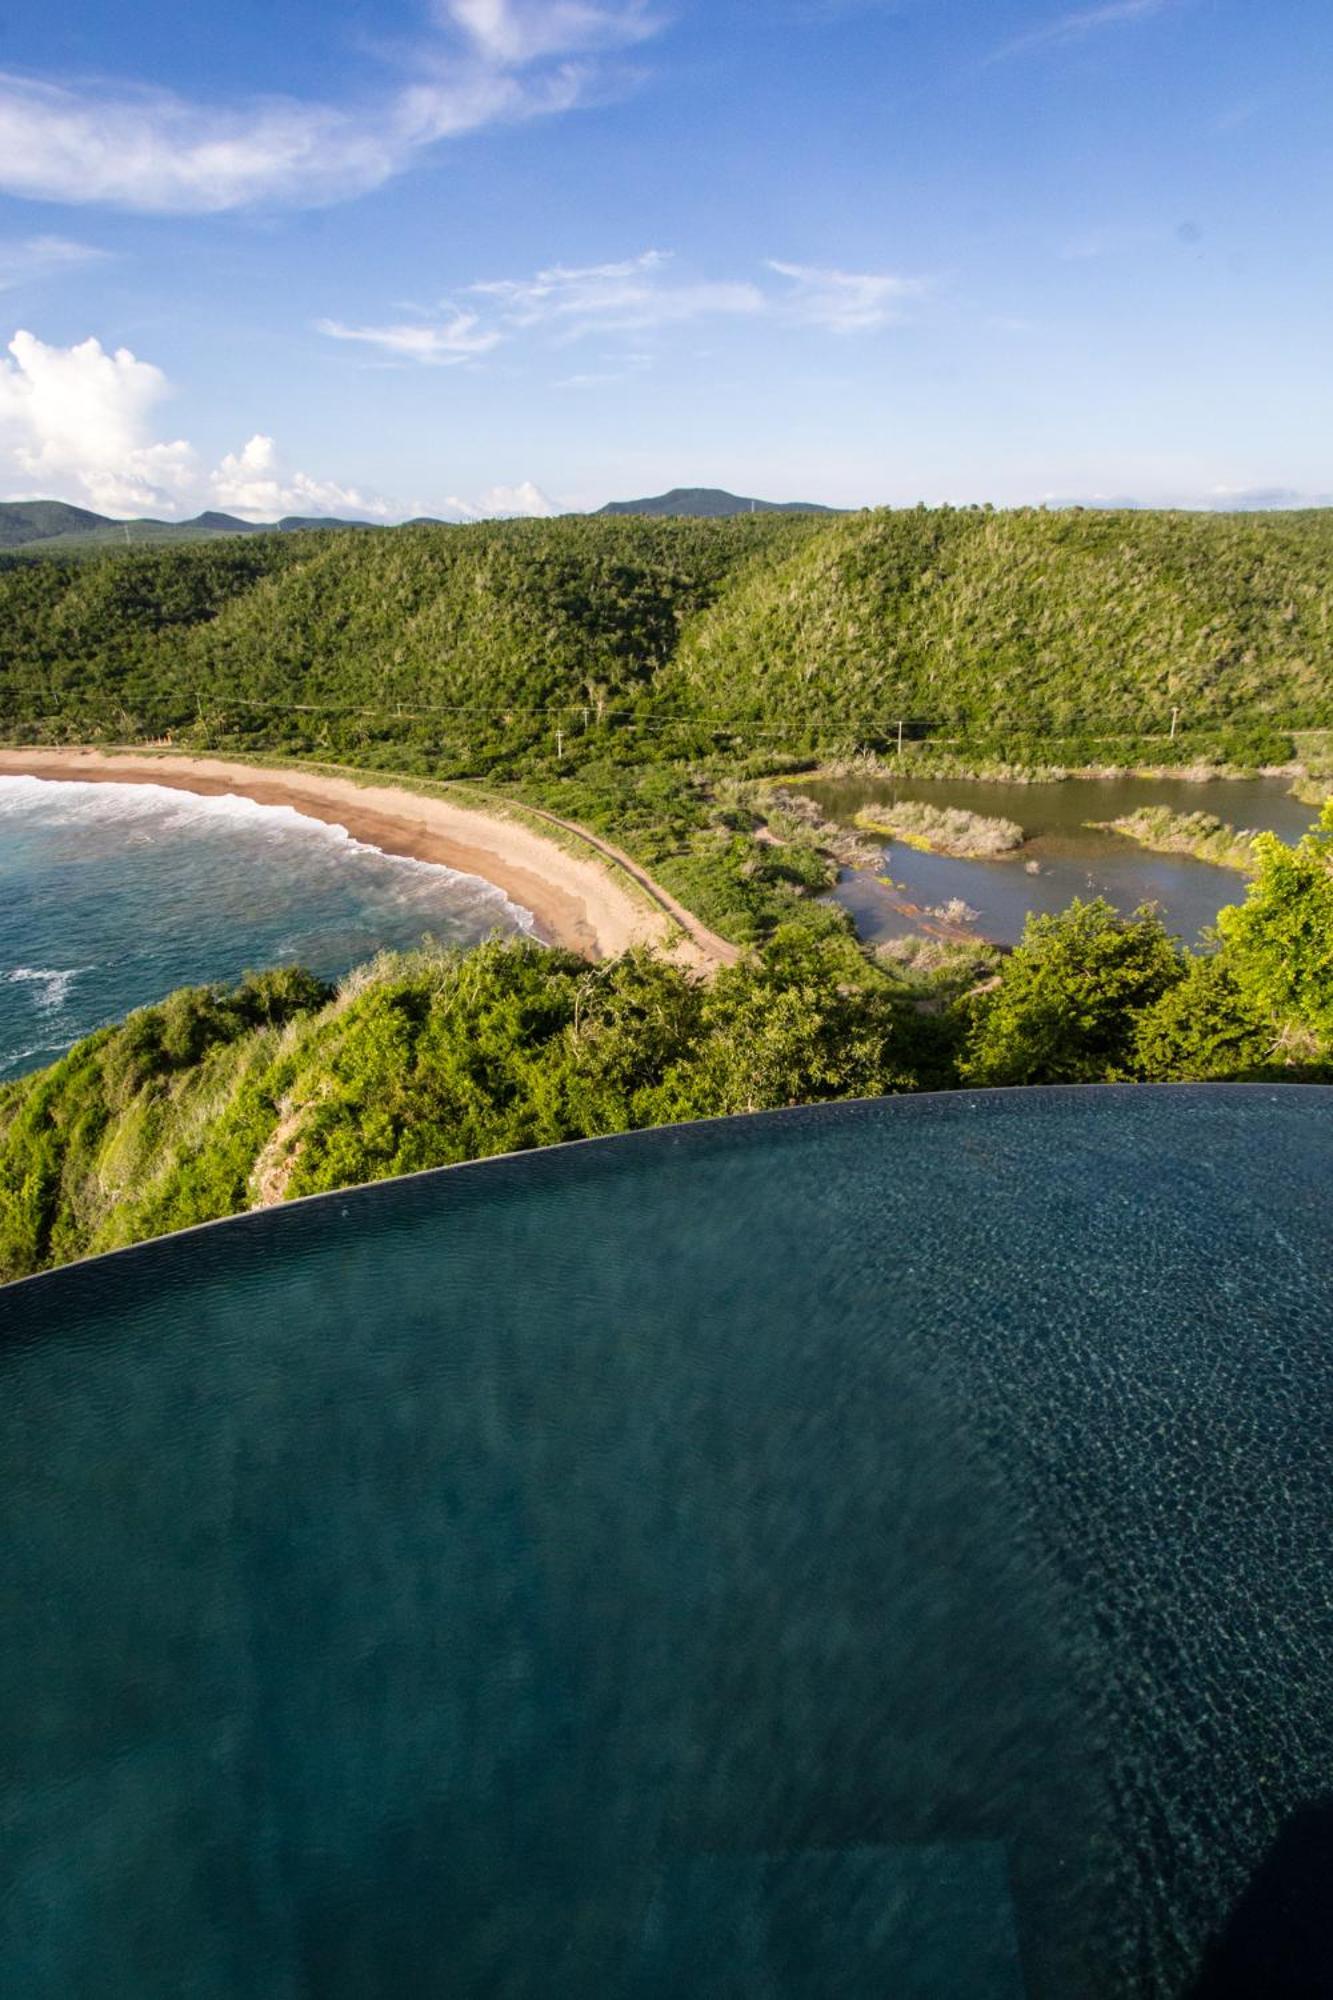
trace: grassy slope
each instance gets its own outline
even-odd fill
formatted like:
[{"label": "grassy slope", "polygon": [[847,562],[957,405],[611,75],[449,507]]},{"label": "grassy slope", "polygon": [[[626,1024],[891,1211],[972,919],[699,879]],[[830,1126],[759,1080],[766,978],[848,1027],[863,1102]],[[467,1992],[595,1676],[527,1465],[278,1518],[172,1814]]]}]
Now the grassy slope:
[{"label": "grassy slope", "polygon": [[[637,750],[673,741],[669,719],[740,724],[747,743],[832,744],[891,732],[901,716],[981,737],[1014,728],[1061,733],[1165,728],[1177,705],[1187,729],[1271,716],[1287,726],[1333,722],[1333,511],[1273,516],[905,510],[831,518],[771,515],[725,521],[590,519],[250,538],[73,563],[19,564],[0,572],[0,728],[113,728],[122,709],[147,732],[208,721],[218,739],[276,734],[293,747],[414,747],[459,769],[488,768],[552,733],[531,711],[563,704],[575,729],[608,710],[638,723]],[[321,706],[318,717],[279,709],[296,702]]]},{"label": "grassy slope", "polygon": [[779,947],[768,966],[751,963],[724,971],[710,988],[644,953],[599,966],[525,942],[490,942],[471,952],[388,955],[351,975],[337,994],[294,972],[261,975],[232,992],[187,988],[82,1042],[52,1067],[0,1088],[0,1279],[265,1203],[465,1159],[664,1122],[939,1082],[948,1074],[944,1027],[915,1013],[907,989],[860,962],[851,948],[835,957],[798,937]]},{"label": "grassy slope", "polygon": [[1333,689],[1333,511],[1262,517],[1135,513],[923,512],[861,514],[831,525],[771,572],[752,576],[688,631],[672,676],[683,702],[733,690],[742,713],[803,728],[813,712],[860,732],[889,731],[899,716],[937,720],[985,733],[1007,724],[1061,732],[1165,726],[1177,704],[1191,723],[1273,712],[1286,723],[1327,721]]}]

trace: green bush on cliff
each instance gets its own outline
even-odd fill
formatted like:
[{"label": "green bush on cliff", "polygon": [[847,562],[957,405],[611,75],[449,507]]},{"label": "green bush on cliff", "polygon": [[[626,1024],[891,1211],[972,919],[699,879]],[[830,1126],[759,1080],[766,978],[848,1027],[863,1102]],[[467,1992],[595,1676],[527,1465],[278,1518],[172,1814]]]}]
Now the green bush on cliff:
[{"label": "green bush on cliff", "polygon": [[1183,953],[1150,909],[1122,918],[1103,901],[1032,919],[1013,953],[915,943],[869,959],[834,914],[813,903],[707,985],[642,950],[598,966],[526,940],[386,957],[352,974],[336,993],[297,970],[252,977],[233,992],[191,988],[88,1038],[53,1067],[0,1088],[0,1279],[265,1203],[474,1157],[680,1120],[901,1090],[999,1084],[1327,1077],[1333,1073],[1333,861],[1329,828],[1292,848],[1263,840],[1244,905],[1223,915],[1215,954]]},{"label": "green bush on cliff", "polygon": [[336,997],[301,973],[269,975],[234,992],[192,988],[80,1043],[60,1064],[0,1089],[0,1279],[263,1203],[466,1159],[688,1118],[905,1088],[930,1080],[935,1032],[918,1018],[905,987],[868,967],[848,938],[821,942],[798,928],[705,985],[645,951],[597,966],[527,941],[489,943],[467,954],[431,951],[385,958],[353,974]]}]

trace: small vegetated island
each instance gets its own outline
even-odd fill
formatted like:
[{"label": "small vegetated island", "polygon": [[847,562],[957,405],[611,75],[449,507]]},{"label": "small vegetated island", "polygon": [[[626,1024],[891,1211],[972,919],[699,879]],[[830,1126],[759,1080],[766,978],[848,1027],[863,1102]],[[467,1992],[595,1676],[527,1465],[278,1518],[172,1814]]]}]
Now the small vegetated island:
[{"label": "small vegetated island", "polygon": [[[841,516],[775,513],[722,519],[569,518],[548,522],[223,535],[191,545],[0,555],[0,740],[20,749],[99,745],[337,774],[339,781],[497,800],[561,840],[552,819],[585,831],[730,948],[702,967],[639,945],[599,961],[521,941],[376,960],[332,989],[294,968],[261,971],[237,990],[187,989],[99,1031],[51,1066],[0,1088],[0,1278],[276,1199],[460,1159],[679,1119],[890,1091],[1116,1080],[1333,1078],[1333,808],[1298,842],[1135,816],[1135,828],[1247,871],[1208,951],[1184,951],[1156,914],[1089,902],[1033,919],[1013,952],[966,940],[871,952],[826,894],[841,865],[868,865],[870,833],[832,827],[792,787],[799,774],[858,757],[897,777],[1021,770],[1283,767],[1307,787],[1314,821],[1333,761],[1333,513],[1260,516],[916,509]],[[1017,852],[1021,828],[902,805],[876,813],[876,832],[970,855]]]},{"label": "small vegetated island", "polygon": [[1162,806],[1146,806],[1132,813],[1107,822],[1088,822],[1096,829],[1117,833],[1153,852],[1187,855],[1204,862],[1248,874],[1255,865],[1255,835],[1247,830],[1239,830],[1205,811],[1182,815]]},{"label": "small vegetated island", "polygon": [[894,804],[866,807],[856,812],[856,825],[862,829],[922,850],[961,858],[986,859],[1014,853],[1024,845],[1024,828],[1010,819],[982,815],[962,808],[941,808],[926,802],[906,800]]}]

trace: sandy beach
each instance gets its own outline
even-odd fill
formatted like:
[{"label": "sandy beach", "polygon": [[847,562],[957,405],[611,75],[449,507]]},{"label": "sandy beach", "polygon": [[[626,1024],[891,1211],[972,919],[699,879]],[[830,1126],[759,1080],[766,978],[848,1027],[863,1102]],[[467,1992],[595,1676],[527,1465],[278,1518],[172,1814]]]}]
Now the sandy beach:
[{"label": "sandy beach", "polygon": [[[263,805],[286,806],[310,818],[341,826],[354,838],[392,854],[440,864],[491,882],[533,915],[540,936],[594,960],[614,956],[635,944],[650,944],[705,975],[736,959],[738,950],[702,925],[621,851],[576,827],[583,851],[577,853],[520,819],[397,787],[293,768],[258,766],[211,757],[69,748],[0,749],[0,775],[27,775],[44,779],[157,785],[207,795],[238,795]],[[566,823],[550,815],[553,835]]]}]

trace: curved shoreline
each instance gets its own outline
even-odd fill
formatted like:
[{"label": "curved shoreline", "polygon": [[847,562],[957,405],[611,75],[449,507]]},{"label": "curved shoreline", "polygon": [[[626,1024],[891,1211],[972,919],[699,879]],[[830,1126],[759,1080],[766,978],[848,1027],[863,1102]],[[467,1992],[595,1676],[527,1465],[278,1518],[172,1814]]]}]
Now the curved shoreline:
[{"label": "curved shoreline", "polygon": [[709,931],[618,850],[551,814],[537,813],[588,850],[584,855],[535,829],[516,815],[357,776],[339,776],[291,765],[260,766],[221,758],[156,752],[33,747],[0,749],[0,775],[95,783],[153,784],[206,796],[240,795],[262,805],[278,805],[343,829],[355,839],[393,855],[439,864],[490,883],[531,914],[543,941],[569,948],[592,960],[615,956],[634,945],[648,944],[700,972],[709,973],[738,957],[736,948]]}]

